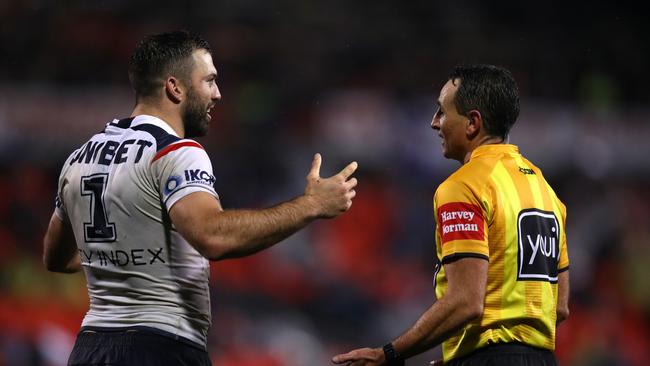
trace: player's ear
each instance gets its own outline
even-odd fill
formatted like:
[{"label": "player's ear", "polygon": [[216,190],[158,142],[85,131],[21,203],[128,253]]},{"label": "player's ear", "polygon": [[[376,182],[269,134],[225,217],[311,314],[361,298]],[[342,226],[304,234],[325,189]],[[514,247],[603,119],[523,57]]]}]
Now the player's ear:
[{"label": "player's ear", "polygon": [[467,136],[471,137],[475,136],[479,133],[482,128],[482,118],[481,113],[477,110],[470,110],[466,116],[468,120],[466,127],[466,132]]},{"label": "player's ear", "polygon": [[165,82],[165,91],[167,96],[173,103],[177,104],[181,102],[184,98],[185,92],[184,88],[180,80],[170,75]]}]

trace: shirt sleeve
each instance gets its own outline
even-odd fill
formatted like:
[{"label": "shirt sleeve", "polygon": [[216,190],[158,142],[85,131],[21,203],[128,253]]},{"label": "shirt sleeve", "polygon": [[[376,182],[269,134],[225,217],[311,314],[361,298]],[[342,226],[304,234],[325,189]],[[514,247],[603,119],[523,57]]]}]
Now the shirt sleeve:
[{"label": "shirt sleeve", "polygon": [[453,181],[445,181],[437,190],[434,199],[434,211],[436,219],[436,240],[440,257],[443,264],[464,257],[476,257],[489,260],[488,234],[486,220],[486,215],[481,204],[469,187],[461,183]]},{"label": "shirt sleeve", "polygon": [[168,212],[174,204],[184,197],[192,193],[199,192],[206,192],[218,199],[219,197],[214,188],[215,179],[211,163],[209,158],[202,146],[193,140],[184,139],[176,142],[170,145],[156,155],[152,163],[163,203]]},{"label": "shirt sleeve", "polygon": [[54,212],[62,221],[66,222],[69,220],[68,217],[67,212],[62,200],[60,190],[57,190],[57,193],[55,197],[55,205]]}]

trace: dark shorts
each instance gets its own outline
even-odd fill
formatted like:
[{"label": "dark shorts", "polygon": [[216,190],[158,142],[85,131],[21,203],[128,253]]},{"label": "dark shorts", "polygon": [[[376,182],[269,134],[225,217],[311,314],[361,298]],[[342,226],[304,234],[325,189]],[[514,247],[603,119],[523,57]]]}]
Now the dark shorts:
[{"label": "dark shorts", "polygon": [[558,364],[554,355],[551,351],[517,343],[509,343],[505,344],[497,344],[488,346],[475,351],[466,356],[452,360],[444,364],[447,366],[510,366],[557,366]]},{"label": "dark shorts", "polygon": [[156,365],[165,366],[189,365],[210,366],[211,362],[206,351],[199,346],[187,341],[183,342],[145,329],[130,329],[128,330],[83,330],[78,334],[77,339],[68,361],[68,366],[152,366]]}]

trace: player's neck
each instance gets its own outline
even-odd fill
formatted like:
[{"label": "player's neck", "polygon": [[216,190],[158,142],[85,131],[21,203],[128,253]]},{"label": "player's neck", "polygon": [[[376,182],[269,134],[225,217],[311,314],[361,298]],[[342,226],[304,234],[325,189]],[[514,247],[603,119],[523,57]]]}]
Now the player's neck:
[{"label": "player's neck", "polygon": [[184,138],[184,127],[179,113],[176,108],[164,108],[166,107],[144,102],[138,102],[135,107],[131,115],[133,117],[140,115],[149,115],[160,119],[168,124],[176,133],[179,137]]}]

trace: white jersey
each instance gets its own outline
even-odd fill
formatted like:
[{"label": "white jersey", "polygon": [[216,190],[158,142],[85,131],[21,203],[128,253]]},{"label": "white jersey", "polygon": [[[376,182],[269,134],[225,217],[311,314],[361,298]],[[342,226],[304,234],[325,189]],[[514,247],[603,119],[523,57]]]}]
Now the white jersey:
[{"label": "white jersey", "polygon": [[62,219],[70,223],[73,229],[86,278],[91,306],[82,323],[83,327],[105,328],[148,327],[191,341],[205,348],[208,329],[211,321],[208,280],[209,274],[209,261],[199,254],[174,228],[167,213],[178,200],[191,193],[201,191],[218,197],[213,187],[215,181],[210,160],[201,145],[192,140],[179,138],[170,126],[160,119],[150,116],[141,115],[134,118],[116,120],[107,124],[105,130],[93,137],[66,160],[60,176],[55,212]]}]

